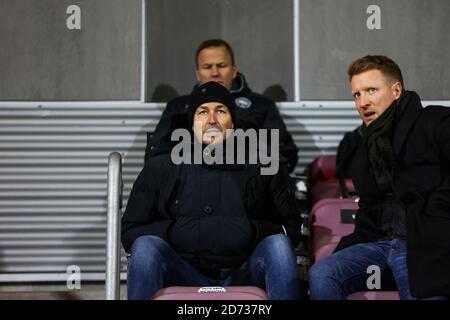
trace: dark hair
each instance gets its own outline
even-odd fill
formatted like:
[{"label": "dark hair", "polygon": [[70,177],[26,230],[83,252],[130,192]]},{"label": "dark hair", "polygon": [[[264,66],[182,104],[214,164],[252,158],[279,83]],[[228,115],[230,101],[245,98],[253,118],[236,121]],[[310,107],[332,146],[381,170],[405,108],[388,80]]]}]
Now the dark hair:
[{"label": "dark hair", "polygon": [[348,75],[351,82],[352,77],[366,71],[373,70],[375,69],[380,71],[386,76],[392,79],[401,83],[402,87],[404,87],[403,79],[401,71],[398,65],[391,59],[385,56],[381,55],[367,55],[352,62],[348,69]]},{"label": "dark hair", "polygon": [[210,40],[203,41],[198,47],[196,51],[195,60],[196,65],[198,68],[198,57],[200,53],[203,49],[214,47],[220,47],[222,46],[226,48],[231,58],[232,65],[235,65],[234,54],[233,50],[229,44],[225,41],[221,39],[208,39]]}]

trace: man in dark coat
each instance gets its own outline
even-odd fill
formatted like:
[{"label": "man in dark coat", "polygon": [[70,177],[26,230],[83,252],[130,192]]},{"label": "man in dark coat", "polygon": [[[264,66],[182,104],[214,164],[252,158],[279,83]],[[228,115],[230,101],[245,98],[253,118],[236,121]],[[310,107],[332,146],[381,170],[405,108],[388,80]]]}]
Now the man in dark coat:
[{"label": "man in dark coat", "polygon": [[310,293],[312,299],[345,299],[350,293],[377,288],[377,282],[372,278],[374,270],[378,270],[382,277],[392,274],[401,299],[444,299],[450,295],[450,108],[439,106],[422,107],[419,96],[414,91],[405,91],[401,71],[395,62],[384,56],[367,56],[354,61],[350,66],[348,72],[356,108],[363,121],[362,127],[351,134],[354,146],[345,152],[352,156],[343,155],[349,162],[348,168],[360,200],[353,233],[343,238],[332,255],[316,263],[310,270]]},{"label": "man in dark coat", "polygon": [[[286,127],[274,102],[250,89],[243,75],[238,72],[231,46],[222,39],[212,39],[202,42],[196,52],[196,74],[198,82],[197,86],[210,81],[214,81],[223,85],[231,92],[236,109],[236,116],[239,120],[240,127],[246,129],[250,128],[257,129],[279,129],[279,150],[281,155],[286,163],[289,172],[294,171],[298,158],[298,149]],[[155,130],[149,137],[146,150],[145,159],[166,152],[167,141],[174,128],[180,127],[186,117],[189,104],[190,95],[184,95],[169,101]]]},{"label": "man in dark coat", "polygon": [[[259,164],[236,164],[232,162],[188,163],[174,164],[174,153],[163,153],[148,160],[133,186],[122,221],[122,242],[126,251],[130,253],[128,275],[128,299],[150,299],[158,289],[168,286],[207,286],[254,285],[266,290],[270,299],[298,299],[300,290],[299,276],[293,247],[299,243],[302,219],[296,202],[294,189],[285,167],[281,165],[274,175],[262,175]],[[200,144],[200,155],[220,152],[217,146],[232,139],[228,130],[234,128],[235,109],[229,90],[216,82],[207,82],[193,91],[188,112],[191,129],[188,136],[195,137],[194,143]],[[224,147],[223,152],[230,151]]]}]

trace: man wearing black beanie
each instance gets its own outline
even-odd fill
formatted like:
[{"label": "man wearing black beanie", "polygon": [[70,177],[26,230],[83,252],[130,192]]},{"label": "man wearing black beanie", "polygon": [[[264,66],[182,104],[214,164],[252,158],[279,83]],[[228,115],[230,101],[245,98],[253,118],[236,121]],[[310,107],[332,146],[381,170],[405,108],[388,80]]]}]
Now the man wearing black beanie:
[{"label": "man wearing black beanie", "polygon": [[189,128],[192,128],[198,140],[205,144],[216,143],[223,141],[227,134],[226,129],[234,129],[235,115],[234,104],[228,91],[225,87],[216,82],[207,82],[194,90],[191,96],[190,104],[188,112]]},{"label": "man wearing black beanie", "polygon": [[[126,252],[130,253],[128,269],[128,299],[151,299],[162,287],[175,286],[256,286],[267,291],[268,299],[298,299],[300,295],[300,283],[294,248],[300,242],[300,231],[302,220],[295,197],[295,189],[289,178],[287,168],[282,165],[271,175],[262,175],[260,164],[215,164],[183,162],[177,164],[169,152],[149,158],[134,184],[122,220],[122,243]],[[195,89],[191,97],[188,113],[191,131],[204,146],[218,143],[227,138],[228,130],[234,127],[234,104],[228,89],[215,82],[208,82]]]}]

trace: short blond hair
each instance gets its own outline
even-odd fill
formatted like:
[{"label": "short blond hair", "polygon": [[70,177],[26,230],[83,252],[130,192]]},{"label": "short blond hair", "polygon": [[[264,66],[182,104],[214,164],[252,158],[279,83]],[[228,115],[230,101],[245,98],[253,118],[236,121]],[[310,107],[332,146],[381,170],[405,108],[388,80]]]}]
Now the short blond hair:
[{"label": "short blond hair", "polygon": [[373,70],[378,70],[382,72],[385,76],[395,81],[399,81],[404,88],[403,78],[402,73],[398,65],[391,59],[386,56],[380,55],[367,55],[352,62],[347,71],[350,82],[352,77],[366,71]]}]

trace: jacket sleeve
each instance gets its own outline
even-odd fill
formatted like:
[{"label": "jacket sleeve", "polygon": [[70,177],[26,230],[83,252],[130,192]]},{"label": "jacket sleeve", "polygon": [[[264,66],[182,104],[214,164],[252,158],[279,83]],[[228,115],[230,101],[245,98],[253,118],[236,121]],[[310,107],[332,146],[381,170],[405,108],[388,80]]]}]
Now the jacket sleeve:
[{"label": "jacket sleeve", "polygon": [[149,161],[145,165],[135,182],[132,189],[128,200],[126,209],[121,221],[121,238],[123,246],[126,252],[131,253],[131,248],[134,241],[139,237],[143,235],[155,235],[167,241],[167,231],[172,221],[167,219],[161,219],[157,209],[158,192],[157,187],[158,184],[154,172],[156,166],[154,162]]},{"label": "jacket sleeve", "polygon": [[298,159],[298,149],[291,135],[287,130],[286,126],[283,120],[275,103],[272,100],[268,105],[266,115],[264,121],[264,128],[271,129],[279,129],[280,138],[279,145],[280,154],[286,159],[287,163],[286,163],[288,171],[291,172],[295,169]]},{"label": "jacket sleeve", "polygon": [[251,220],[256,232],[256,243],[258,243],[264,238],[273,234],[284,233],[290,238],[294,246],[297,246],[301,237],[301,229],[302,219],[295,195],[295,188],[288,175],[286,167],[281,165],[278,172],[272,176],[263,176],[267,189],[267,193],[270,197],[276,211],[272,213],[273,219],[256,220]]},{"label": "jacket sleeve", "polygon": [[433,211],[433,214],[437,215],[441,215],[445,217],[450,217],[450,108],[441,109],[442,113],[441,121],[434,127],[434,138],[439,149],[439,152],[441,156],[441,164],[443,168],[442,172],[444,176],[443,180],[439,187],[429,196],[426,211]]},{"label": "jacket sleeve", "polygon": [[336,174],[337,178],[346,178],[350,175],[347,173],[348,165],[351,160],[353,155],[356,150],[361,139],[361,136],[359,132],[360,126],[354,130],[350,132],[346,132],[343,137],[339,144],[337,149],[336,160]]}]

